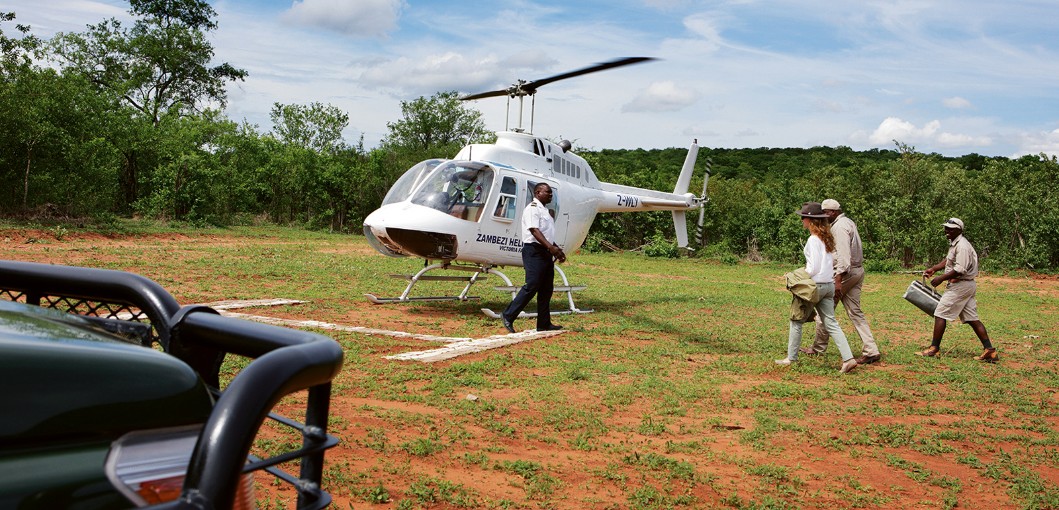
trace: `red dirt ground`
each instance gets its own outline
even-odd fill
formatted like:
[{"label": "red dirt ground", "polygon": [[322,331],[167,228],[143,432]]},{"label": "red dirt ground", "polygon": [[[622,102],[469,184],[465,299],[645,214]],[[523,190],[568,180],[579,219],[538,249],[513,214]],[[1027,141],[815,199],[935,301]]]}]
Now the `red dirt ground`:
[{"label": "red dirt ground", "polygon": [[[740,440],[740,435],[758,423],[750,411],[735,404],[721,422],[704,428],[701,419],[675,417],[662,437],[633,433],[651,409],[634,405],[608,418],[608,434],[594,440],[633,452],[665,451],[665,443],[701,442],[700,452],[709,452],[694,467],[713,482],[689,484],[679,479],[643,479],[645,469],[613,464],[615,456],[569,448],[570,434],[555,432],[554,439],[529,440],[521,435],[506,437],[459,419],[448,410],[403,401],[357,398],[335,392],[331,412],[337,418],[332,430],[344,443],[328,454],[328,465],[344,467],[347,487],[383,483],[393,498],[389,504],[369,504],[349,490],[330,488],[336,497],[332,508],[395,508],[394,500],[405,498],[400,491],[424,475],[474,489],[480,502],[490,507],[531,508],[628,508],[629,487],[639,484],[671,489],[689,485],[684,492],[697,502],[684,508],[735,507],[734,494],[745,502],[760,501],[760,480],[747,474],[744,463],[788,465],[788,476],[805,482],[796,490],[806,507],[943,508],[943,488],[911,481],[908,475],[887,465],[883,455],[852,452],[846,447],[826,447],[829,440],[850,436],[847,431],[881,424],[878,417],[855,419],[849,422],[816,424],[809,433],[776,435],[773,440],[784,456],[782,463],[771,452],[753,448]],[[64,236],[60,249],[49,231],[0,230],[0,258],[78,265],[104,265],[111,260],[103,248],[136,249],[148,239],[140,236],[109,236],[77,232]],[[413,457],[393,446],[425,434],[416,424],[425,423],[443,438],[452,431],[447,424],[459,420],[463,431],[475,438],[490,437],[489,462],[530,460],[546,466],[561,488],[546,501],[527,499],[526,482],[509,471],[470,466],[463,455],[481,452],[484,445],[456,441],[441,454],[427,457]],[[973,467],[905,449],[901,457],[923,467],[936,477],[962,480],[959,508],[1003,509],[1021,506]],[[411,331],[416,327],[406,308],[374,306],[353,295],[344,314],[312,319],[347,324],[391,325],[391,329]],[[521,390],[505,389],[476,395],[485,402],[507,402],[506,423],[529,423],[542,420],[542,409],[520,409]],[[170,247],[169,256],[178,257],[186,245],[244,243],[246,239],[215,236],[169,234],[149,237],[151,243]],[[169,274],[166,284],[182,303],[194,295],[193,285],[209,275]],[[854,482],[871,485],[879,500],[835,500],[834,484],[850,485]],[[899,415],[885,425],[931,428],[940,416]],[[430,329],[444,332],[465,319],[454,315],[434,317]],[[569,390],[565,399],[595,409],[599,406],[598,397]],[[760,378],[750,383],[736,382],[719,386],[722,395],[736,395],[762,382]],[[390,448],[383,453],[371,448],[372,434],[385,431]],[[1018,445],[998,443],[978,457],[983,462]],[[1040,276],[1041,292],[1059,293],[1056,276]],[[330,249],[335,253],[369,252],[364,242]],[[689,378],[696,367],[714,361],[709,354],[697,359],[686,359]],[[499,354],[491,351],[460,358],[461,362],[480,361]],[[1059,481],[1056,469],[1042,466],[1044,480]],[[404,346],[379,346],[369,354],[377,358],[388,349],[398,351]],[[848,406],[866,404],[871,394],[849,398]],[[457,508],[453,504],[439,502],[412,508]],[[121,269],[144,274],[150,269],[133,265]],[[262,310],[262,315],[304,317]],[[403,421],[383,418],[392,415],[415,417]],[[884,362],[872,370],[893,370]],[[532,373],[526,377],[546,377],[552,374]],[[943,408],[950,403],[942,400],[933,404]],[[711,463],[709,458],[730,460]],[[1047,420],[1054,428],[1057,418]],[[356,477],[366,475],[368,483]]]}]

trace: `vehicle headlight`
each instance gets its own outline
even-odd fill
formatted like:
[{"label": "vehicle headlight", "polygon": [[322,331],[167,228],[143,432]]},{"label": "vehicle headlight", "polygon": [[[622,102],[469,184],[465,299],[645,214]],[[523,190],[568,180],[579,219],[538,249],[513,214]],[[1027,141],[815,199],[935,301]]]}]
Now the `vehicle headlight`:
[{"label": "vehicle headlight", "polygon": [[[189,462],[201,429],[201,425],[175,428],[131,432],[114,441],[106,459],[105,470],[108,478],[115,488],[139,507],[175,500],[180,496]],[[241,479],[232,508],[246,510],[255,508],[255,499],[253,493],[253,473],[245,473]]]}]

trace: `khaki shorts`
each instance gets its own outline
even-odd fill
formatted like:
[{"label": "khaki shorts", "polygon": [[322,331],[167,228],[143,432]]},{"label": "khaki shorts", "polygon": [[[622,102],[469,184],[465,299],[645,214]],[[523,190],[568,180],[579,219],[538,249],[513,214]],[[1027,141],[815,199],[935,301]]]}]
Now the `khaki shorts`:
[{"label": "khaki shorts", "polygon": [[958,318],[964,322],[979,321],[975,296],[976,292],[976,282],[972,280],[956,280],[949,283],[935,311],[934,316],[950,321],[954,321]]}]

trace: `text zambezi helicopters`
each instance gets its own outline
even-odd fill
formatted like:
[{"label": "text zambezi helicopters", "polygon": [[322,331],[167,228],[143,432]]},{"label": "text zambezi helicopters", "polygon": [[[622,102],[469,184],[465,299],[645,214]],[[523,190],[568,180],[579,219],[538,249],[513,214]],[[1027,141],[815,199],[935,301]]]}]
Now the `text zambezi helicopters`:
[{"label": "text zambezi helicopters", "polygon": [[[415,165],[393,184],[379,207],[364,220],[364,232],[370,244],[381,253],[392,257],[412,256],[426,259],[427,263],[416,275],[402,276],[410,281],[400,297],[384,298],[366,294],[373,303],[476,299],[467,295],[471,286],[486,274],[495,274],[507,283],[496,289],[514,293],[519,289],[497,267],[522,265],[520,228],[522,211],[533,198],[534,185],[545,181],[553,190],[553,201],[547,206],[555,219],[556,242],[571,253],[581,246],[597,213],[672,210],[679,247],[688,246],[685,212],[700,208],[705,201],[707,173],[701,198],[687,193],[698,151],[697,143],[692,143],[672,193],[601,182],[584,159],[570,151],[570,141],[553,142],[532,134],[532,112],[530,131],[521,128],[522,99],[547,83],[602,70],[652,60],[644,57],[633,57],[603,63],[543,79],[527,82],[520,80],[509,88],[465,96],[463,100],[503,96],[519,99],[519,128],[497,132],[495,144],[468,144],[452,159],[430,159]],[[411,296],[414,285],[422,280],[449,280],[466,282],[461,294],[453,296]],[[570,310],[552,313],[590,312],[576,308],[571,292],[585,288],[570,285],[562,268],[555,267],[563,282],[554,289],[567,294]],[[440,268],[474,273],[470,276],[427,275]],[[484,308],[484,313],[497,318],[496,313]],[[535,315],[524,311],[523,317]]]}]

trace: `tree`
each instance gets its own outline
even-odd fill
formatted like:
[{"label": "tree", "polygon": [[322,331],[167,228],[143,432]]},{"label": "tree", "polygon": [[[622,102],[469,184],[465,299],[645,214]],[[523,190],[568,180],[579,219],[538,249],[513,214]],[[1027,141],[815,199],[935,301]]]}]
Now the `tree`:
[{"label": "tree", "polygon": [[248,73],[227,63],[209,67],[214,52],[212,46],[206,39],[206,32],[216,29],[215,12],[204,0],[130,0],[130,13],[138,17],[131,29],[126,29],[114,18],[89,26],[86,33],[57,34],[53,40],[56,56],[70,69],[78,71],[100,87],[112,93],[137,110],[156,126],[167,113],[185,115],[201,110],[211,103],[226,105],[225,82],[244,79]]},{"label": "tree", "polygon": [[[14,28],[23,35],[16,38],[6,37],[0,28],[0,79],[8,82],[13,74],[31,67],[33,58],[40,49],[41,41],[37,38],[29,34],[30,27],[17,23]],[[16,15],[12,12],[0,12],[0,22],[15,21]]]},{"label": "tree", "polygon": [[[0,181],[11,184],[0,188],[0,210],[7,212],[26,212],[47,203],[49,212],[67,214],[97,211],[100,205],[109,206],[113,178],[108,179],[107,168],[113,168],[115,152],[100,136],[111,119],[112,104],[107,102],[78,74],[65,75],[33,63],[42,56],[43,42],[30,34],[27,26],[15,25],[22,37],[9,39],[0,30]],[[0,22],[14,21],[14,13],[0,13]]]},{"label": "tree", "polygon": [[274,103],[270,116],[274,126],[274,136],[283,143],[290,144],[324,154],[334,154],[345,147],[341,133],[348,124],[350,116],[336,107],[315,102],[307,106]]},{"label": "tree", "polygon": [[438,92],[429,98],[420,97],[412,101],[401,101],[402,119],[392,123],[387,123],[389,134],[383,142],[385,146],[421,154],[430,153],[454,153],[466,142],[482,142],[490,139],[480,112],[465,106],[459,99],[456,91]]},{"label": "tree", "polygon": [[247,73],[226,63],[210,67],[214,49],[206,39],[206,32],[216,29],[215,12],[204,0],[130,0],[130,13],[138,18],[129,30],[114,18],[89,26],[86,33],[59,33],[51,41],[55,58],[64,66],[63,73],[73,72],[85,76],[104,93],[138,112],[124,127],[115,130],[112,142],[121,149],[125,160],[118,180],[126,208],[152,191],[140,185],[151,182],[151,173],[160,163],[157,152],[159,125],[166,116],[182,117],[204,111],[211,106],[223,107],[226,103],[225,82],[244,79]]}]

